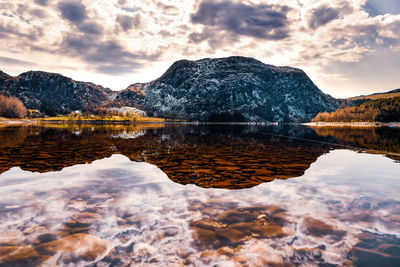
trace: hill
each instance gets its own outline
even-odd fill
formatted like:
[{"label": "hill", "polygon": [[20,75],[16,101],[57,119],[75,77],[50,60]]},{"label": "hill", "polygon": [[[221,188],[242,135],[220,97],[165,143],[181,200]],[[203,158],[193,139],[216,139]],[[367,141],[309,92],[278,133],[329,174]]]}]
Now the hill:
[{"label": "hill", "polygon": [[111,101],[114,94],[110,89],[92,83],[76,81],[67,77],[58,74],[39,71],[29,71],[14,77],[0,71],[0,94],[7,96],[13,96],[19,98],[25,105],[29,109],[37,109],[48,115],[53,116],[59,114],[67,114],[73,111],[78,110],[85,112],[93,112],[100,107],[105,105]]},{"label": "hill", "polygon": [[309,121],[320,112],[336,110],[340,104],[338,100],[322,92],[309,78],[302,70],[290,67],[278,67],[265,64],[252,58],[240,57],[227,57],[229,58],[205,59],[195,61],[181,60],[174,63],[160,78],[148,83],[133,84],[123,91],[114,91],[92,83],[77,81],[59,74],[39,71],[30,71],[23,73],[16,77],[0,72],[0,94],[19,98],[28,109],[36,109],[50,116],[61,114],[67,114],[77,110],[88,113],[92,113],[113,107],[130,106],[143,110],[150,116],[193,121],[251,121],[298,122]]},{"label": "hill", "polygon": [[393,97],[383,98],[368,100],[359,105],[351,107],[341,108],[333,112],[329,113],[325,112],[319,114],[312,120],[316,122],[320,121],[329,122],[400,122],[400,96]]},{"label": "hill", "polygon": [[389,98],[393,97],[400,96],[400,87],[399,89],[395,89],[387,92],[376,93],[368,95],[364,95],[347,98],[347,100],[351,101],[362,100],[368,100],[384,98]]},{"label": "hill", "polygon": [[289,67],[278,67],[265,64],[252,58],[240,57],[227,57],[229,58],[205,59],[194,61],[183,60],[175,62],[161,77],[152,82],[144,84],[133,84],[118,95],[125,101],[138,104],[140,108],[146,111],[151,115],[169,118],[189,120],[210,121],[258,121],[295,122],[308,121],[321,111],[333,111],[340,105],[339,101],[330,96],[323,93],[309,78],[302,70]]}]

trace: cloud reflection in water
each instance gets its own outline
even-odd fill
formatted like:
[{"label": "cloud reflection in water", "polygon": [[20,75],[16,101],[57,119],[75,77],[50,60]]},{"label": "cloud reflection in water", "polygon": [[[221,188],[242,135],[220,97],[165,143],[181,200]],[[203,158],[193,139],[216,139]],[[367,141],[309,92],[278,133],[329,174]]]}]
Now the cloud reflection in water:
[{"label": "cloud reflection in water", "polygon": [[380,155],[373,155],[344,150],[334,150],[322,156],[299,178],[286,180],[277,180],[243,190],[206,189],[191,185],[183,185],[172,182],[158,167],[149,164],[133,162],[123,155],[114,155],[109,158],[65,168],[60,172],[33,173],[14,168],[0,175],[0,264],[29,264],[86,265],[96,262],[106,265],[140,264],[149,263],[169,265],[184,264],[208,265],[221,264],[245,265],[290,263],[295,264],[346,264],[352,262],[359,266],[367,257],[395,266],[398,262],[400,215],[399,179],[400,165]]}]

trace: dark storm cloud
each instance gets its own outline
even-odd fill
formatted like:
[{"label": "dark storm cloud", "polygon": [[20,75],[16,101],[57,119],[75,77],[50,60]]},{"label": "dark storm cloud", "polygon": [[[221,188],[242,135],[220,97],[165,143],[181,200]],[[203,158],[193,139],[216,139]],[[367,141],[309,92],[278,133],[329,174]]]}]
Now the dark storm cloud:
[{"label": "dark storm cloud", "polygon": [[63,1],[58,4],[58,8],[61,12],[62,17],[72,22],[77,24],[82,22],[87,18],[86,9],[85,5],[79,2],[75,1]]},{"label": "dark storm cloud", "polygon": [[310,19],[308,23],[310,28],[315,29],[327,24],[332,21],[352,12],[353,11],[351,7],[347,4],[343,4],[341,7],[337,7],[335,8],[324,5],[312,10],[312,14]]},{"label": "dark storm cloud", "polygon": [[120,75],[133,72],[136,69],[142,66],[139,61],[146,60],[155,60],[160,57],[160,53],[149,55],[144,52],[138,53],[134,53],[127,51],[117,40],[110,40],[100,41],[96,39],[89,38],[83,34],[68,34],[65,35],[59,52],[79,57],[84,61],[92,65],[97,71],[108,74]]},{"label": "dark storm cloud", "polygon": [[35,3],[42,6],[47,6],[49,1],[47,0],[34,0]]},{"label": "dark storm cloud", "polygon": [[[196,13],[192,14],[191,19],[193,23],[203,24],[209,29],[216,31],[233,33],[239,35],[251,36],[257,38],[269,40],[280,40],[289,36],[289,22],[286,14],[290,11],[290,8],[286,6],[270,5],[248,5],[239,3],[223,2],[203,1],[200,5]],[[203,32],[200,39],[193,35],[191,40],[196,39],[200,40],[206,37],[207,33]]]},{"label": "dark storm cloud", "polygon": [[309,22],[309,27],[313,29],[317,29],[317,28],[326,24],[338,18],[340,13],[339,10],[326,6],[322,6],[314,10],[313,11],[311,18]]},{"label": "dark storm cloud", "polygon": [[140,15],[138,14],[134,16],[122,15],[118,15],[116,20],[121,27],[124,31],[127,31],[135,27],[135,28],[139,26],[140,24]]}]

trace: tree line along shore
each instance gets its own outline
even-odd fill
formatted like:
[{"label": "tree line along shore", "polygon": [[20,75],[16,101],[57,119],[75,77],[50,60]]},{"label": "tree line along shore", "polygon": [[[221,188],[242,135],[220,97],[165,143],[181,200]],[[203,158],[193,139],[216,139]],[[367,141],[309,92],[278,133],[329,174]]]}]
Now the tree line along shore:
[{"label": "tree line along shore", "polygon": [[395,97],[383,98],[356,102],[355,106],[342,107],[331,113],[325,112],[319,113],[311,122],[386,122],[400,122],[400,96]]}]

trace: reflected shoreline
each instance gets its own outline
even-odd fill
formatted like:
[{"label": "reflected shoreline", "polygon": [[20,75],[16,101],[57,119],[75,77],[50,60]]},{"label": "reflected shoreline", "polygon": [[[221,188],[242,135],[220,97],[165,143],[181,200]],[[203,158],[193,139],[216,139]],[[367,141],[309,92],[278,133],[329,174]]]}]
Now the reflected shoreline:
[{"label": "reflected shoreline", "polygon": [[207,188],[211,187],[233,189],[248,188],[264,182],[301,176],[317,158],[335,148],[342,148],[371,153],[383,154],[400,162],[400,136],[397,129],[383,128],[323,127],[311,128],[298,125],[254,125],[220,124],[203,125],[195,124],[147,124],[125,125],[100,125],[52,124],[44,126],[13,126],[0,128],[0,173],[17,166],[25,170],[36,172],[58,171],[68,166],[90,162],[117,154],[125,155],[133,161],[141,161],[154,164],[162,169],[173,181],[183,184],[194,184]]}]

